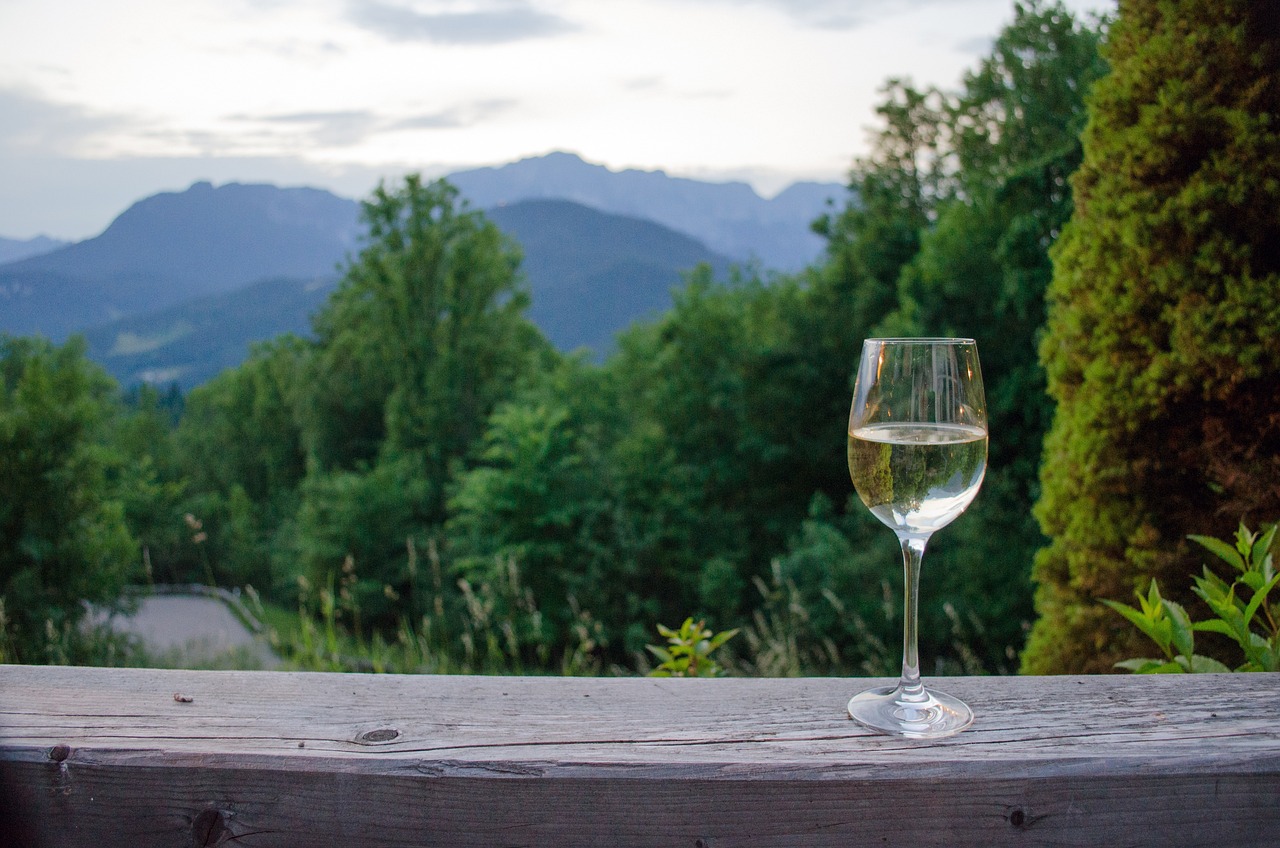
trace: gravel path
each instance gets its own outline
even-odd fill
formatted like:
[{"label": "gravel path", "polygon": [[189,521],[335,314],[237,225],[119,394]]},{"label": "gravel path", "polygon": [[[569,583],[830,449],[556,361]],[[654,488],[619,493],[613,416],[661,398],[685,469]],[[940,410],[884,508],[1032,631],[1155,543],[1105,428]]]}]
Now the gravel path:
[{"label": "gravel path", "polygon": [[141,598],[137,613],[131,617],[118,616],[112,622],[114,630],[135,635],[141,639],[149,654],[167,666],[201,666],[274,668],[279,665],[279,660],[264,641],[254,636],[221,600],[209,597],[176,595],[159,595]]}]

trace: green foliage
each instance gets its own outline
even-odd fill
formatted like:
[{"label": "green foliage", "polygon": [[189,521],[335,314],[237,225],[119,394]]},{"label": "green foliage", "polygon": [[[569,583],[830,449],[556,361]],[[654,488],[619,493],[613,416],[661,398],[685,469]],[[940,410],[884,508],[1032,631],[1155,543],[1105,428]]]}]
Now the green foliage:
[{"label": "green foliage", "polygon": [[552,671],[565,675],[589,675],[602,673],[600,624],[580,609],[556,665],[541,631],[542,612],[514,561],[508,561],[499,581],[474,585],[463,578],[451,592],[442,580],[443,570],[435,544],[428,546],[429,582],[421,585],[417,549],[410,539],[407,550],[412,593],[407,606],[419,615],[405,615],[392,630],[375,629],[369,634],[361,625],[364,614],[355,588],[360,582],[353,560],[345,564],[337,580],[332,575],[319,588],[301,577],[297,617],[272,615],[276,623],[269,631],[270,642],[289,667],[306,670],[394,673],[524,674]]},{"label": "green foliage", "polygon": [[979,612],[988,641],[979,648],[991,668],[1008,665],[1007,648],[1021,644],[1025,623],[1032,618],[1030,573],[1033,557],[1045,540],[1026,506],[1038,498],[1041,446],[1053,412],[1036,352],[1045,319],[1044,293],[1053,271],[1046,252],[1073,211],[1068,179],[1082,160],[1079,134],[1086,120],[1085,99],[1106,68],[1098,54],[1099,28],[1076,20],[1057,2],[1016,3],[1013,22],[999,34],[988,57],[966,77],[961,91],[945,96],[936,118],[946,127],[944,150],[953,167],[935,204],[936,224],[922,232],[919,250],[897,278],[900,305],[878,328],[885,333],[974,337],[978,342],[988,403],[990,446],[988,471],[981,494],[963,517],[931,546],[924,589],[939,591],[966,612]]},{"label": "green foliage", "polygon": [[615,375],[570,359],[496,410],[475,453],[474,465],[455,476],[446,528],[447,552],[456,575],[476,583],[494,582],[512,559],[518,563],[528,583],[543,604],[545,634],[550,644],[562,645],[579,622],[580,602],[606,627],[602,637],[614,662],[627,662],[632,653],[642,650],[649,622],[692,600],[692,587],[679,581],[675,572],[687,540],[684,531],[690,512],[685,494],[673,486],[675,472],[655,432],[630,407]]},{"label": "green foliage", "polygon": [[[430,479],[443,481],[451,461],[463,456],[482,431],[492,408],[533,365],[532,352],[546,347],[523,315],[529,300],[518,279],[519,250],[491,223],[459,202],[456,190],[441,181],[427,186],[411,174],[398,190],[380,186],[362,207],[368,242],[317,320],[319,407],[328,411],[324,436],[316,438],[311,457],[321,469],[350,468],[357,460],[386,456],[409,454],[421,457]],[[332,443],[347,444],[352,429],[365,450],[355,453]],[[443,491],[433,495],[442,514]]]},{"label": "green foliage", "polygon": [[1136,592],[1141,610],[1104,598],[1103,603],[1122,615],[1153,641],[1164,654],[1164,659],[1136,658],[1115,663],[1117,667],[1140,673],[1196,672],[1225,672],[1231,670],[1218,661],[1195,653],[1194,633],[1196,629],[1182,605],[1162,597],[1159,592],[1157,582],[1153,581],[1146,596]]},{"label": "green foliage", "polygon": [[0,597],[4,602],[6,622],[6,653],[13,661],[76,661],[87,647],[78,626],[85,612],[84,601],[113,606],[125,581],[139,562],[137,544],[126,526],[124,505],[116,495],[130,472],[107,447],[105,435],[115,409],[114,386],[108,376],[85,358],[83,340],[75,339],[58,348],[43,340],[0,337]]},{"label": "green foliage", "polygon": [[1273,564],[1273,553],[1277,524],[1264,533],[1252,533],[1243,524],[1238,528],[1235,549],[1211,537],[1195,536],[1190,537],[1225,560],[1241,573],[1229,584],[1205,567],[1203,575],[1195,578],[1194,593],[1205,602],[1216,618],[1196,624],[1196,630],[1221,634],[1233,640],[1243,652],[1245,661],[1236,671],[1280,671],[1280,632],[1276,612],[1280,606],[1269,601],[1269,595],[1280,581]]},{"label": "green foliage", "polygon": [[712,655],[740,631],[736,629],[718,633],[706,628],[704,621],[694,622],[692,617],[686,619],[677,631],[658,624],[658,633],[667,639],[666,646],[648,645],[647,649],[660,660],[660,664],[648,673],[652,677],[712,677],[723,676],[725,672]]},{"label": "green foliage", "polygon": [[1212,537],[1195,535],[1189,537],[1231,565],[1238,574],[1229,584],[1205,565],[1202,576],[1195,578],[1193,592],[1204,601],[1215,617],[1194,623],[1180,604],[1161,597],[1157,583],[1153,580],[1146,596],[1138,592],[1141,610],[1107,599],[1101,602],[1122,615],[1159,646],[1165,656],[1164,660],[1143,658],[1121,661],[1115,665],[1140,673],[1197,672],[1224,672],[1232,670],[1215,659],[1195,654],[1194,636],[1196,632],[1216,633],[1231,638],[1243,654],[1244,662],[1233,670],[1243,672],[1280,671],[1280,629],[1276,614],[1280,606],[1267,599],[1280,580],[1273,563],[1273,550],[1278,524],[1263,532],[1252,532],[1241,522],[1234,545]]},{"label": "green foliage", "polygon": [[[891,673],[901,657],[889,657],[885,645],[894,644],[901,624],[901,555],[895,538],[859,503],[850,502],[850,514],[841,520],[825,497],[815,495],[809,514],[767,576],[753,580],[762,602],[753,615],[747,641],[776,673]],[[933,650],[945,647],[937,637],[946,631],[932,615],[926,615],[925,640]]]},{"label": "green foliage", "polygon": [[[432,532],[446,521],[447,482],[484,431],[489,415],[539,363],[547,345],[522,315],[528,299],[517,278],[518,251],[492,224],[457,201],[457,191],[443,182],[426,185],[412,175],[396,190],[380,187],[362,208],[369,241],[316,322],[318,340],[305,372],[310,377],[307,392],[298,404],[308,470],[298,511],[296,550],[302,570],[315,582],[353,555],[366,576],[365,603],[372,608],[384,585],[402,591],[407,580],[400,552],[403,539]],[[375,617],[385,622],[393,613],[393,605],[384,604]]]},{"label": "green foliage", "polygon": [[447,186],[412,178],[377,191],[363,209],[368,238],[315,323],[315,340],[286,337],[260,347],[245,364],[192,392],[176,432],[166,435],[167,400],[144,396],[109,428],[112,493],[156,578],[254,584],[277,607],[299,607],[300,624],[278,627],[278,645],[296,667],[410,671],[577,672],[643,668],[654,625],[701,609],[704,631],[742,632],[715,663],[735,674],[893,673],[900,626],[900,556],[893,537],[851,495],[844,445],[853,372],[864,337],[885,332],[969,334],[980,340],[992,415],[992,466],[977,506],[932,546],[921,598],[921,646],[940,672],[1003,671],[1023,638],[1030,557],[1042,538],[1027,514],[1049,409],[1034,353],[1050,266],[1045,253],[1072,209],[1066,178],[1078,162],[1083,97],[1100,71],[1096,28],[1078,25],[1057,3],[1016,6],[1014,22],[959,91],[917,90],[908,80],[887,83],[870,154],[854,164],[848,203],[815,225],[829,243],[824,261],[791,278],[741,268],[720,281],[707,266],[692,270],[666,315],[623,333],[604,364],[554,354],[526,319],[518,249]]},{"label": "green foliage", "polygon": [[1036,673],[1102,671],[1135,652],[1132,633],[1119,629],[1099,599],[1121,600],[1156,578],[1180,603],[1192,599],[1183,587],[1195,566],[1182,539],[1187,531],[1202,531],[1221,514],[1274,514],[1280,510],[1280,398],[1274,390],[1280,355],[1273,328],[1280,322],[1280,216],[1280,38],[1267,3],[1198,1],[1178,4],[1141,0],[1123,5],[1106,51],[1114,71],[1094,88],[1081,168],[1074,177],[1075,213],[1055,248],[1048,329],[1040,350],[1057,412],[1046,440],[1038,518],[1051,541],[1036,562],[1038,620],[1023,658],[1023,670]]}]

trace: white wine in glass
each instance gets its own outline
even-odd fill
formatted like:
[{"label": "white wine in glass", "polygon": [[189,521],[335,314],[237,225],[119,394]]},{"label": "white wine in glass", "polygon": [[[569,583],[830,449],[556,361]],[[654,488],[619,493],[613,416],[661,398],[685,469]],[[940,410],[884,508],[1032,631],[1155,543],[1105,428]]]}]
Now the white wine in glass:
[{"label": "white wine in glass", "polygon": [[912,738],[939,738],[961,731],[973,722],[973,712],[960,699],[924,687],[919,671],[917,615],[920,565],[929,536],[958,517],[976,496],[986,469],[988,435],[983,385],[975,342],[969,339],[937,338],[866,339],[856,379],[848,429],[848,464],[855,489],[872,514],[897,534],[903,554],[905,583],[904,647],[901,681],[895,686],[868,690],[853,697],[847,707],[852,718],[875,731]]}]

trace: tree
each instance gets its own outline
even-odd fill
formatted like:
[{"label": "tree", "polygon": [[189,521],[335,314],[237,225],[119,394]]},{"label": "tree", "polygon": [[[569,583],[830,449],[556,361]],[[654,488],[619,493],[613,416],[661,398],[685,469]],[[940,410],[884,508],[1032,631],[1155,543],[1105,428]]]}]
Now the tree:
[{"label": "tree", "polygon": [[1028,507],[1038,499],[1041,446],[1053,412],[1037,350],[1046,318],[1045,292],[1053,270],[1047,252],[1073,211],[1068,179],[1081,162],[1080,136],[1086,117],[1085,98],[1106,67],[1099,54],[1100,29],[1077,21],[1058,3],[1034,1],[1014,6],[1014,20],[1000,33],[989,56],[965,77],[963,90],[947,99],[945,152],[954,169],[949,178],[953,193],[939,204],[936,224],[921,233],[919,253],[904,268],[899,280],[900,307],[880,328],[913,335],[968,336],[978,341],[987,392],[991,440],[988,474],[980,497],[954,527],[938,537],[929,560],[939,579],[923,582],[926,594],[938,593],[977,620],[986,637],[984,660],[992,667],[1009,665],[1008,650],[1021,646],[1025,625],[1032,617],[1030,572],[1032,560],[1045,541]]},{"label": "tree", "polygon": [[1137,651],[1122,622],[1098,600],[1131,601],[1134,591],[1158,577],[1161,587],[1184,587],[1202,562],[1186,545],[1185,534],[1219,535],[1222,525],[1273,520],[1280,512],[1280,397],[1274,389],[1280,370],[1280,344],[1274,331],[1280,320],[1280,29],[1275,3],[1134,0],[1122,4],[1106,51],[1113,73],[1094,88],[1081,168],[1073,179],[1076,209],[1055,249],[1048,329],[1041,351],[1057,411],[1044,447],[1043,492],[1036,512],[1051,542],[1036,560],[1038,619],[1022,661],[1028,672],[1102,671]]},{"label": "tree", "polygon": [[[410,175],[398,191],[380,186],[362,208],[368,241],[316,323],[319,374],[348,381],[322,387],[326,408],[335,408],[333,397],[356,397],[377,415],[357,409],[355,417],[338,415],[327,425],[343,433],[342,442],[355,434],[371,446],[361,451],[366,460],[379,452],[422,454],[432,479],[443,480],[450,461],[462,457],[483,429],[489,412],[535,364],[534,353],[547,351],[547,345],[523,315],[529,300],[518,276],[519,249],[483,216],[459,203],[456,190],[443,181],[424,186],[418,176]],[[349,466],[362,455],[330,455],[318,450],[312,456],[321,469]]]},{"label": "tree", "polygon": [[[206,562],[217,582],[235,585],[251,584],[265,591],[290,585],[295,574],[287,544],[279,538],[281,529],[291,530],[299,499],[298,489],[308,470],[301,412],[312,383],[309,379],[315,349],[309,341],[287,335],[256,347],[246,361],[191,392],[184,415],[173,438],[171,477],[183,483],[187,493],[178,516],[190,513],[201,524],[195,533],[183,532],[178,544],[151,554],[157,572],[198,580],[206,579]],[[193,544],[192,537],[203,533],[203,540]]]},{"label": "tree", "polygon": [[917,90],[908,80],[890,79],[883,88],[884,99],[876,111],[884,123],[872,140],[872,154],[855,162],[850,179],[848,201],[839,215],[826,215],[815,222],[814,229],[828,241],[826,258],[812,283],[829,325],[847,348],[852,344],[852,361],[847,355],[839,359],[840,367],[850,370],[863,340],[898,304],[898,276],[920,249],[920,236],[935,218],[938,203],[952,192],[942,152],[945,123],[945,96],[936,89]]},{"label": "tree", "polygon": [[[396,190],[381,185],[362,209],[368,241],[316,322],[317,339],[301,426],[308,464],[297,546],[305,567],[318,579],[342,566],[347,554],[357,555],[356,571],[379,586],[404,587],[407,581],[405,539],[440,527],[446,518],[446,482],[483,432],[490,413],[551,353],[546,342],[522,314],[529,300],[518,275],[519,250],[490,222],[458,201],[457,191],[444,182],[425,185],[413,174]],[[380,486],[391,487],[379,497],[381,539],[369,540],[369,493]]]},{"label": "tree", "polygon": [[40,651],[51,639],[75,649],[78,639],[77,625],[85,614],[84,601],[114,607],[124,583],[138,562],[137,547],[125,524],[123,503],[113,497],[111,456],[103,444],[104,430],[114,412],[114,384],[103,371],[86,360],[84,340],[77,338],[58,348],[43,340],[0,336],[0,596],[9,625],[9,635],[17,661],[36,662],[48,659]]}]

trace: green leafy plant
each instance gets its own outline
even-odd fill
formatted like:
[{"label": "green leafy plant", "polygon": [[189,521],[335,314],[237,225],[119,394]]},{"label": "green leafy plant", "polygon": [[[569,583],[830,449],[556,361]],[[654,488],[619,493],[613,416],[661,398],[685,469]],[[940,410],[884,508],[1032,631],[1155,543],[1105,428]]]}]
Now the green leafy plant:
[{"label": "green leafy plant", "polygon": [[1165,658],[1136,658],[1120,662],[1115,665],[1139,673],[1223,672],[1233,670],[1216,660],[1195,653],[1194,634],[1199,631],[1217,633],[1232,639],[1242,651],[1244,660],[1234,671],[1280,671],[1280,626],[1268,597],[1280,580],[1275,568],[1272,550],[1279,524],[1260,532],[1252,532],[1241,522],[1233,544],[1213,537],[1194,535],[1188,537],[1228,563],[1238,574],[1230,584],[1205,566],[1202,576],[1194,578],[1193,592],[1205,602],[1215,617],[1194,623],[1180,604],[1162,597],[1154,580],[1145,596],[1138,591],[1140,609],[1108,600],[1102,602],[1125,617],[1161,648]]},{"label": "green leafy plant", "polygon": [[658,623],[657,628],[660,634],[667,639],[667,647],[651,645],[645,647],[661,661],[658,667],[649,672],[650,677],[709,677],[722,676],[724,671],[711,655],[740,631],[736,629],[715,633],[705,627],[705,623],[701,621],[696,622],[690,617],[685,620],[679,630],[673,630]]}]

